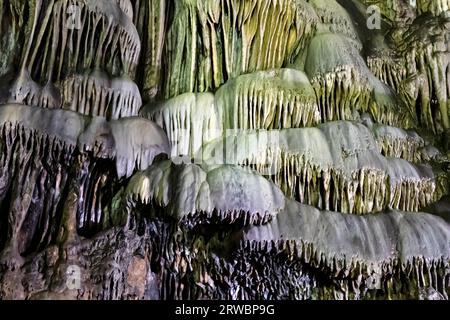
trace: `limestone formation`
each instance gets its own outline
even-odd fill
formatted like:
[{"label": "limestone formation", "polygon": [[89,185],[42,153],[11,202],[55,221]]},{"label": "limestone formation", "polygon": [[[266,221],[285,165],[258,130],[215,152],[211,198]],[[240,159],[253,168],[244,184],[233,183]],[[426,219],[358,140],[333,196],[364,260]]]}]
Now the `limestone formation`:
[{"label": "limestone formation", "polygon": [[221,1],[217,0],[199,1],[181,0],[175,2],[174,13],[177,18],[167,31],[167,40],[166,44],[168,55],[167,77],[164,97],[169,98],[182,93],[198,91],[203,92],[217,88],[229,79],[244,73],[281,67],[286,63],[291,62],[299,52],[305,50],[315,30],[317,19],[310,5],[303,0],[273,0],[239,1],[233,0]]},{"label": "limestone formation", "polygon": [[334,122],[314,128],[293,129],[245,134],[239,132],[222,140],[216,140],[205,146],[203,154],[196,157],[210,165],[224,163],[238,165],[249,166],[264,175],[272,178],[277,185],[290,197],[295,197],[298,201],[329,210],[363,214],[380,212],[389,207],[402,210],[417,211],[439,198],[440,192],[436,190],[436,178],[430,166],[414,165],[403,159],[386,158],[381,155],[371,132],[366,127],[348,122]]},{"label": "limestone formation", "polygon": [[[184,222],[198,224],[204,219],[216,219],[224,223],[232,224],[239,220],[243,220],[243,225],[261,223],[269,221],[280,211],[284,208],[284,197],[281,191],[262,177],[238,167],[228,166],[218,166],[206,171],[195,165],[185,165],[173,166],[172,162],[168,161],[153,166],[145,172],[139,173],[132,178],[126,192],[127,205],[131,215],[136,202],[148,205],[153,204],[163,209],[162,211],[176,219]],[[258,188],[258,192],[254,192],[254,188]]]},{"label": "limestone formation", "polygon": [[447,0],[175,0],[0,0],[0,299],[209,300],[364,299],[449,299],[450,291],[450,14]]}]

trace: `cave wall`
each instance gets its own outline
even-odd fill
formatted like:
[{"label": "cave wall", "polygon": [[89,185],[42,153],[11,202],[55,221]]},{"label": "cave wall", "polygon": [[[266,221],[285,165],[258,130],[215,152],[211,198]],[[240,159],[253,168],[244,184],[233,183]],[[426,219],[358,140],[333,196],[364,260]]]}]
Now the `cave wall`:
[{"label": "cave wall", "polygon": [[388,0],[0,0],[0,299],[239,299],[448,299],[450,292],[450,55],[449,45],[450,17],[449,0]]}]

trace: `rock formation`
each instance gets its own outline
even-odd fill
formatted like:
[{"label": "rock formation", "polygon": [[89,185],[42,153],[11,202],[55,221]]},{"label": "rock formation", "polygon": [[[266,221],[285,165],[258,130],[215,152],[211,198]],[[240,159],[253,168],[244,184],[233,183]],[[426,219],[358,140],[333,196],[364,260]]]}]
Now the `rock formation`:
[{"label": "rock formation", "polygon": [[366,299],[450,299],[450,2],[446,0],[159,0],[0,0],[0,299]]}]

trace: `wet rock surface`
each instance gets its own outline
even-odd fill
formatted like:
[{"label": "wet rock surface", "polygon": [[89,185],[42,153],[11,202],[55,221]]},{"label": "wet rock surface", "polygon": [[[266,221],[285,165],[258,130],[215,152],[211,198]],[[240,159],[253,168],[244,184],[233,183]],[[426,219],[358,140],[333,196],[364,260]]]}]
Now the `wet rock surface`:
[{"label": "wet rock surface", "polygon": [[[449,300],[450,288],[450,142],[449,0],[418,0],[414,6],[407,0],[150,0],[0,0],[0,299],[237,299],[420,299]],[[368,28],[374,13],[380,28]]]}]

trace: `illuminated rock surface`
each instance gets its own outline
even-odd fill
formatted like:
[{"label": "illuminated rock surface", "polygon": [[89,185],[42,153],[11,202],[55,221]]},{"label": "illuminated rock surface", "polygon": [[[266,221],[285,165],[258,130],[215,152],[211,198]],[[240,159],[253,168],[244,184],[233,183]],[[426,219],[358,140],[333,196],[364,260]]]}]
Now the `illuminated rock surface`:
[{"label": "illuminated rock surface", "polygon": [[[450,299],[450,56],[449,45],[450,17],[448,0],[417,0],[415,7],[405,0],[30,0],[0,0],[0,299]],[[379,29],[370,27],[379,18]]]}]

